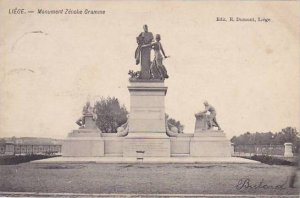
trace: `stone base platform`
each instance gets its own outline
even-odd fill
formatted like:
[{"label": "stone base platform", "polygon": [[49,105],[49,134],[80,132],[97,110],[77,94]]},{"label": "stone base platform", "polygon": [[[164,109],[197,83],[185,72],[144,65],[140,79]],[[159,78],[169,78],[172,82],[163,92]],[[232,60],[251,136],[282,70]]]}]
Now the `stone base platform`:
[{"label": "stone base platform", "polygon": [[149,157],[162,157],[166,158],[175,157],[231,157],[231,144],[222,131],[208,131],[192,134],[179,134],[175,137],[169,137],[164,133],[131,133],[124,137],[118,137],[117,134],[108,134],[91,131],[75,130],[63,141],[62,152],[63,157],[126,157],[136,157],[140,158]]},{"label": "stone base platform", "polygon": [[191,139],[190,146],[190,156],[193,157],[217,157],[221,156],[226,157],[230,157],[231,155],[231,144],[229,140],[226,137],[225,133],[222,131],[212,131],[206,130],[208,131],[198,132],[200,133],[195,133],[193,138]]},{"label": "stone base platform", "polygon": [[85,129],[81,129],[77,130],[73,130],[73,132],[69,133],[67,139],[63,140],[62,152],[64,157],[97,157],[104,156],[104,141],[99,131],[95,130]]},{"label": "stone base platform", "polygon": [[53,158],[46,159],[31,161],[30,163],[44,164],[53,163],[57,164],[64,163],[142,163],[165,164],[172,163],[183,164],[238,164],[259,164],[260,162],[255,161],[242,158],[234,157],[148,157],[144,158],[128,157],[55,157]]},{"label": "stone base platform", "polygon": [[163,133],[133,133],[124,138],[123,146],[124,144],[123,151],[123,157],[137,157],[141,158],[146,157],[170,157],[170,138],[165,135],[167,134]]},{"label": "stone base platform", "polygon": [[65,140],[64,139],[62,150],[64,156],[66,157],[70,156],[75,157],[83,157],[87,156],[96,157],[104,156],[104,140],[100,137],[78,137],[76,138],[69,138]]}]

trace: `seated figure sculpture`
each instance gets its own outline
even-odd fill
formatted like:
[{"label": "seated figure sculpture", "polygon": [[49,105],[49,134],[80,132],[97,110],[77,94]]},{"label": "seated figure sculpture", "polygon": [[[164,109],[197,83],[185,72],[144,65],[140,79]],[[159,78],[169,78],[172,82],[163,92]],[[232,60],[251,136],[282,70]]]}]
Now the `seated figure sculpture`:
[{"label": "seated figure sculpture", "polygon": [[[202,130],[204,130],[208,129],[209,130],[214,128],[212,127],[218,127],[218,130],[222,130],[221,129],[216,119],[216,112],[215,108],[206,101],[203,103],[205,107],[205,110],[200,112],[196,114],[195,113],[196,120],[197,118],[196,124],[196,128],[198,128],[197,123],[198,119],[203,120],[205,118],[206,122],[205,120],[206,123],[204,123],[207,128],[202,126]],[[209,112],[209,114],[208,115],[205,113]]]},{"label": "seated figure sculpture", "polygon": [[86,102],[86,104],[83,108],[82,112],[82,116],[76,121],[76,125],[77,123],[80,127],[81,128],[85,128],[85,124],[86,122],[85,120],[87,116],[91,116],[94,122],[97,118],[96,109],[90,105],[90,101]]}]

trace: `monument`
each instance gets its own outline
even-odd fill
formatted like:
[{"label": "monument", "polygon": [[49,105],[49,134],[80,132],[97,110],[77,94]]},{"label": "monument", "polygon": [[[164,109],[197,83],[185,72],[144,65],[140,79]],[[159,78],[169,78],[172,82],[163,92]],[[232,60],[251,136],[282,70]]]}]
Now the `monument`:
[{"label": "monument", "polygon": [[[195,157],[202,156],[212,156],[216,157],[218,156],[231,157],[231,146],[230,142],[226,138],[224,131],[222,131],[217,121],[216,116],[217,114],[215,108],[206,101],[204,101],[205,110],[195,114],[196,119],[195,128],[194,138],[191,139],[190,148],[190,155]],[[214,130],[214,126],[218,128],[218,130]],[[208,113],[210,114],[205,114]]]},{"label": "monument", "polygon": [[[162,63],[163,57],[167,58],[160,42],[161,36],[156,34],[156,41],[153,43],[153,36],[151,32],[148,32],[148,26],[144,25],[144,30],[137,38],[138,46],[135,53],[136,63],[141,63],[141,70],[138,72],[128,72],[131,73],[139,73],[136,76],[132,75],[129,80],[130,84],[128,88],[130,95],[130,106],[129,129],[128,135],[124,141],[124,156],[136,156],[143,152],[143,156],[159,156],[170,157],[170,139],[166,133],[165,106],[165,97],[167,92],[167,88],[164,84],[164,79],[168,77],[167,72]],[[154,49],[154,59],[151,63],[150,57],[151,49]]]},{"label": "monument", "polygon": [[90,104],[90,102],[87,102],[82,111],[82,116],[75,123],[79,125],[79,129],[75,130],[68,134],[68,138],[63,142],[62,150],[63,156],[70,156],[75,157],[73,156],[84,157],[95,157],[104,156],[104,141],[101,137],[101,132],[96,125],[95,120],[97,119],[95,110]]},{"label": "monument", "polygon": [[[156,33],[154,42],[152,33],[148,31],[148,25],[143,25],[144,32],[140,33],[136,39],[138,45],[135,52],[135,61],[136,65],[140,65],[140,70],[127,72],[130,76],[128,89],[130,96],[130,112],[127,118],[127,122],[117,128],[117,133],[106,134],[101,132],[96,125],[97,116],[97,112],[88,102],[83,109],[82,115],[76,122],[79,126],[79,130],[73,130],[68,136],[63,145],[63,156],[110,157],[121,157],[122,159],[137,158],[149,158],[154,157],[164,159],[169,159],[173,157],[231,157],[230,143],[221,129],[217,121],[215,108],[207,102],[204,102],[205,110],[196,114],[196,121],[194,133],[187,134],[181,133],[179,129],[167,122],[165,107],[165,97],[167,93],[167,88],[163,82],[169,77],[166,69],[162,61],[167,58],[161,42],[161,35]],[[151,55],[152,49],[154,54],[153,60],[151,62]]]}]

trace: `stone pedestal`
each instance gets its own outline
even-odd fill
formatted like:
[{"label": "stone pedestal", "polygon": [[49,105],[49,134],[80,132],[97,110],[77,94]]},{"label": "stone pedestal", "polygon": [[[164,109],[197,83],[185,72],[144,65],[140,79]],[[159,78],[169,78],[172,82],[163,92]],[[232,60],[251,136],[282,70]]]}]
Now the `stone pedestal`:
[{"label": "stone pedestal", "polygon": [[104,156],[104,142],[102,138],[100,137],[70,137],[63,141],[62,151],[62,155],[65,157],[97,157]]},{"label": "stone pedestal", "polygon": [[195,115],[196,119],[195,126],[195,133],[201,132],[208,129],[208,123],[207,125],[208,120],[207,115],[203,113],[197,115]]},{"label": "stone pedestal", "polygon": [[123,148],[123,156],[126,157],[170,157],[170,138],[166,137],[154,137],[156,136],[150,137],[146,135],[144,137],[143,134],[139,134],[138,137],[127,137],[124,139]]},{"label": "stone pedestal", "polygon": [[292,147],[292,143],[286,143],[284,144],[285,148],[284,153],[284,157],[293,157]]},{"label": "stone pedestal", "polygon": [[101,136],[101,131],[96,127],[95,122],[94,120],[93,122],[92,116],[89,115],[85,117],[85,127],[77,130],[73,130],[70,134],[69,132],[67,139],[63,140],[62,151],[62,155],[65,157],[95,157],[104,156],[104,141]]},{"label": "stone pedestal", "polygon": [[165,118],[165,96],[167,91],[167,87],[165,87],[163,81],[156,81],[141,81],[131,82],[128,88],[130,95],[130,105],[129,128],[129,134],[136,133],[145,133],[143,132],[150,133],[166,133]]},{"label": "stone pedestal", "polygon": [[164,82],[160,80],[155,80],[147,81],[138,80],[134,81],[131,81],[128,87],[130,94],[130,105],[129,128],[129,134],[125,137],[123,145],[123,157],[170,157],[170,138],[166,134],[165,109],[165,96],[168,88],[164,86]]},{"label": "stone pedestal", "polygon": [[195,133],[193,138],[191,138],[190,147],[190,156],[195,157],[231,157],[231,146],[230,142],[226,138],[225,134],[223,131],[207,130],[208,131],[204,131],[196,133]]},{"label": "stone pedestal", "polygon": [[93,119],[93,115],[89,113],[89,114],[84,115],[85,124],[84,125],[84,129],[89,129],[98,130],[98,128],[95,121]]}]

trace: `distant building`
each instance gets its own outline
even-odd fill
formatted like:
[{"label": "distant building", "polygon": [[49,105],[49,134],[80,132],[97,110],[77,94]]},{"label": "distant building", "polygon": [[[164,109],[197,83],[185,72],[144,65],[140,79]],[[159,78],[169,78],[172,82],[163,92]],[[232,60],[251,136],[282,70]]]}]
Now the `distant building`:
[{"label": "distant building", "polygon": [[10,138],[4,138],[0,139],[0,155],[20,155],[41,154],[45,154],[49,155],[53,154],[57,154],[61,153],[61,150],[62,144],[59,140],[48,138],[39,138],[27,137],[17,138],[14,137]]}]

